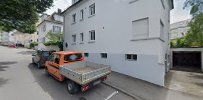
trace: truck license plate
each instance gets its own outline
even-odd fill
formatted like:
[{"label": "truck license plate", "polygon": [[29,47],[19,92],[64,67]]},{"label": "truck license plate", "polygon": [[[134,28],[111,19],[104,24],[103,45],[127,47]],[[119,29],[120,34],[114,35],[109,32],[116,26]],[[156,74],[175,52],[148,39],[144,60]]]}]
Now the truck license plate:
[{"label": "truck license plate", "polygon": [[101,80],[97,80],[99,81],[95,81],[93,84],[93,85],[97,85],[97,84],[101,83]]}]

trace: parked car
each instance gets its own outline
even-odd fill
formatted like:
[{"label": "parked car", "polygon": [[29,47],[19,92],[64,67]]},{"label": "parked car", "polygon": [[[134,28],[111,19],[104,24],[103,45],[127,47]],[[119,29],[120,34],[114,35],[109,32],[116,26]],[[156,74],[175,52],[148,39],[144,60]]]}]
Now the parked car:
[{"label": "parked car", "polygon": [[107,75],[111,73],[111,69],[109,66],[86,61],[83,53],[77,52],[66,52],[63,51],[59,52],[55,52],[51,55],[49,60],[46,63],[45,67],[45,71],[48,75],[52,75],[56,80],[61,81],[66,81],[67,83],[67,89],[70,94],[74,94],[80,91],[82,91],[83,92],[88,90],[98,84],[107,79]]},{"label": "parked car", "polygon": [[44,68],[45,64],[45,63],[48,59],[50,55],[54,52],[56,51],[53,50],[49,51],[45,51],[39,50],[32,54],[33,57],[32,58],[32,63],[37,65],[37,68]]},{"label": "parked car", "polygon": [[12,48],[16,48],[16,45],[14,44],[9,44],[8,48],[9,47]]}]

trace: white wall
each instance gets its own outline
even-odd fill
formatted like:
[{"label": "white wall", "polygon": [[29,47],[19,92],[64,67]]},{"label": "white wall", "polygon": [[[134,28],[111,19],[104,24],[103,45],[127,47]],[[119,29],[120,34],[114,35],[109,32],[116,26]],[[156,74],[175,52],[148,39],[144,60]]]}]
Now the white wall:
[{"label": "white wall", "polygon": [[[165,11],[163,7],[160,0],[98,0],[86,0],[88,1],[83,1],[78,5],[69,9],[65,15],[65,42],[68,43],[68,48],[65,48],[65,50],[71,50],[88,52],[97,56],[98,53],[108,53],[110,56],[109,62],[113,70],[122,73],[145,80],[159,85],[164,85],[165,65],[165,53],[169,53],[169,47],[168,43],[169,35],[169,7],[165,1]],[[144,18],[149,18],[149,34],[147,38],[138,40],[133,38],[132,27],[132,22]],[[123,60],[123,55],[129,53],[138,54],[141,60],[134,62],[127,62]],[[89,17],[89,6],[95,2],[96,10],[96,15]],[[92,43],[89,42],[89,31],[96,30],[96,41]],[[79,34],[84,32],[84,43],[80,45]],[[80,10],[84,8],[84,20],[82,21],[79,20],[80,16]],[[76,23],[72,25],[72,16],[75,12],[77,14]],[[73,46],[72,37],[73,33],[77,35],[77,42]],[[164,25],[163,33],[161,33],[160,20]],[[89,59],[95,61],[99,63],[102,60],[98,59]],[[164,34],[164,38],[160,38],[161,34]],[[132,1],[136,1],[137,2],[129,3]]]},{"label": "white wall", "polygon": [[[51,22],[45,21],[39,26],[38,25],[39,37],[39,42],[44,42],[42,41],[43,37],[45,37],[48,32],[53,30],[53,26],[60,26],[61,28],[61,32],[63,30],[63,26],[64,25]],[[46,31],[43,31],[43,27],[45,24],[46,28]],[[47,37],[45,41],[45,42],[48,41]]]},{"label": "white wall", "polygon": [[189,30],[188,24],[190,21],[190,19],[182,21],[175,23],[174,23],[170,25],[170,35],[171,35],[170,39],[173,39],[182,38],[186,35],[188,30]]}]

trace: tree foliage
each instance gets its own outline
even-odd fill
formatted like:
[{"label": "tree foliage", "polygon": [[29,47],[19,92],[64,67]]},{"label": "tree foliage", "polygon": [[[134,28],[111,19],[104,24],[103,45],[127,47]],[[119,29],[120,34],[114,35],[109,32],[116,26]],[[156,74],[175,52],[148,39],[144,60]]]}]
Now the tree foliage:
[{"label": "tree foliage", "polygon": [[177,39],[171,42],[171,47],[181,48],[184,47],[203,47],[203,13],[196,15],[190,22],[188,25],[190,28],[187,33],[185,37],[180,39]]},{"label": "tree foliage", "polygon": [[203,13],[201,13],[194,17],[189,24],[190,29],[189,30],[185,38],[187,43],[191,46],[203,47]]},{"label": "tree foliage", "polygon": [[63,48],[63,32],[59,33],[54,33],[51,31],[49,31],[46,35],[46,37],[51,41],[49,41],[43,44],[46,46],[55,45],[59,47],[62,52]]},{"label": "tree foliage", "polygon": [[28,33],[34,33],[36,30],[36,24],[38,20],[38,15],[39,13],[43,13],[45,11],[50,7],[52,6],[53,2],[53,0],[0,0],[0,26],[1,26],[3,31],[10,31],[14,29],[15,29],[21,32]]},{"label": "tree foliage", "polygon": [[184,8],[189,7],[191,7],[190,14],[194,16],[195,16],[203,12],[203,10],[201,6],[203,6],[203,0],[186,0],[184,6]]}]

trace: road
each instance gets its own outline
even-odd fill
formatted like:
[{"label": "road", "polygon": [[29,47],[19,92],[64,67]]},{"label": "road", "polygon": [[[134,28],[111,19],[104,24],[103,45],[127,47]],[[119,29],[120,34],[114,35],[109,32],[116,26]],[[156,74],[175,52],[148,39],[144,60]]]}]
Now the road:
[{"label": "road", "polygon": [[[103,84],[100,84],[88,91],[84,93],[79,93],[75,95],[70,95],[67,91],[65,82],[62,83],[57,81],[50,76],[46,76],[43,69],[38,69],[32,64],[31,63],[31,55],[32,51],[31,50],[19,48],[19,49],[4,47],[0,46],[0,100],[103,100],[116,91],[118,91],[110,87]],[[132,100],[134,99],[126,95],[121,92],[117,92],[119,93],[115,95],[109,100]]]}]

